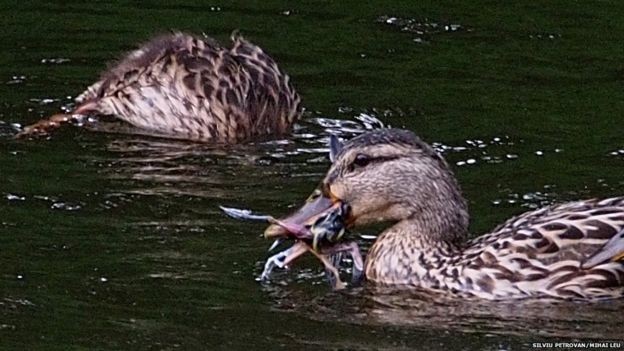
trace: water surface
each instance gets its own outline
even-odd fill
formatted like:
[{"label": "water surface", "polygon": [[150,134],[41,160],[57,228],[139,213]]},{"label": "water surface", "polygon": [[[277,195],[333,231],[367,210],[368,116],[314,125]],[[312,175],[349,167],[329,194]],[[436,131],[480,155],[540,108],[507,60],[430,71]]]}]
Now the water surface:
[{"label": "water surface", "polygon": [[[308,259],[266,284],[256,283],[269,243],[260,238],[262,224],[233,221],[219,213],[217,205],[244,207],[278,215],[286,213],[308,195],[328,168],[325,143],[330,132],[347,138],[381,124],[411,129],[435,146],[453,164],[472,212],[471,231],[477,236],[515,214],[555,202],[623,194],[624,141],[620,128],[624,114],[623,5],[605,2],[431,2],[393,1],[368,4],[324,1],[302,4],[283,2],[188,2],[178,5],[162,2],[87,3],[71,1],[1,3],[0,47],[0,343],[3,349],[382,349],[525,349],[535,342],[622,339],[622,302],[582,303],[443,301],[418,293],[360,287],[341,292],[330,292],[315,261]],[[64,109],[115,58],[151,36],[173,29],[209,34],[224,43],[235,28],[274,56],[301,92],[307,111],[292,137],[223,148],[128,134],[91,132],[75,127],[63,128],[46,139],[14,142],[15,124],[24,125]]]}]

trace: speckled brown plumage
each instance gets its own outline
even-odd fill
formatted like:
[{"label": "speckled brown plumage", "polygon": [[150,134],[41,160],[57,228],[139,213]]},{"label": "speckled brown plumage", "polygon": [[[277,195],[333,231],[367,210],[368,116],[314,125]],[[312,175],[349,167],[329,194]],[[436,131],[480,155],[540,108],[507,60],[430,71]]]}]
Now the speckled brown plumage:
[{"label": "speckled brown plumage", "polygon": [[230,49],[222,47],[214,40],[181,33],[175,33],[155,38],[127,55],[103,74],[100,80],[92,85],[76,99],[78,105],[72,114],[111,115],[156,135],[198,141],[237,142],[255,136],[286,134],[301,113],[300,99],[288,77],[262,49],[239,36],[233,35],[233,45]]},{"label": "speckled brown plumage", "polygon": [[458,184],[444,159],[409,131],[388,129],[371,132],[351,140],[334,156],[335,160],[325,178],[322,187],[326,196],[351,205],[351,224],[358,225],[380,222],[394,223],[380,235],[368,253],[365,269],[367,279],[378,284],[415,286],[492,299],[519,298],[544,296],[560,298],[582,299],[622,297],[624,293],[624,221],[624,197],[601,200],[586,200],[551,206],[517,216],[496,228],[492,233],[468,241],[468,212]]}]

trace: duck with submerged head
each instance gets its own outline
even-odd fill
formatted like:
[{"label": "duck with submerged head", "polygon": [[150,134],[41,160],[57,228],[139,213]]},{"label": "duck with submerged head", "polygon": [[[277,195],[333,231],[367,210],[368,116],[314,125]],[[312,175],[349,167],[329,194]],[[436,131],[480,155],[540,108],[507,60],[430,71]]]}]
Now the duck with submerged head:
[{"label": "duck with submerged head", "polygon": [[[307,211],[310,218],[317,216],[320,208],[334,209],[336,203],[348,204],[350,211],[346,223],[350,227],[380,222],[393,223],[380,234],[368,253],[365,264],[365,277],[372,283],[387,285],[419,287],[458,295],[494,299],[545,297],[576,299],[616,298],[624,295],[624,220],[624,197],[587,200],[555,205],[522,214],[500,225],[491,233],[469,240],[467,205],[457,181],[445,160],[431,147],[408,130],[384,129],[363,134],[342,145],[335,138],[332,142],[330,157],[333,162],[321,185],[323,195],[309,202],[298,211],[296,220],[305,221],[303,214]],[[285,228],[273,225],[264,232],[266,237],[279,237],[285,235]],[[292,216],[280,220],[284,223],[293,222]]]},{"label": "duck with submerged head", "polygon": [[130,53],[102,74],[101,78],[76,98],[77,106],[69,113],[56,115],[24,128],[17,136],[22,137],[43,133],[73,119],[88,115],[111,115],[155,136],[207,142],[235,143],[255,136],[278,135],[287,133],[302,112],[300,100],[288,77],[262,49],[246,40],[236,32],[232,36],[233,45],[230,49],[220,46],[214,39],[181,33],[175,33],[155,38]]}]

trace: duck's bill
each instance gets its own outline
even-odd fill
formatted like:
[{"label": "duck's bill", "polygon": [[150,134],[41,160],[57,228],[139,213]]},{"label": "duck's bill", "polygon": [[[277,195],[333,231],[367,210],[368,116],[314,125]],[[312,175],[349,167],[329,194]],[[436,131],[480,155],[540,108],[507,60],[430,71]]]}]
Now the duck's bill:
[{"label": "duck's bill", "polygon": [[301,228],[308,228],[312,227],[317,219],[341,206],[341,201],[327,197],[323,195],[317,190],[306,202],[302,207],[289,216],[277,220],[266,229],[264,233],[265,238],[270,238],[289,237],[294,236],[299,239],[303,239],[301,234],[306,231]]}]

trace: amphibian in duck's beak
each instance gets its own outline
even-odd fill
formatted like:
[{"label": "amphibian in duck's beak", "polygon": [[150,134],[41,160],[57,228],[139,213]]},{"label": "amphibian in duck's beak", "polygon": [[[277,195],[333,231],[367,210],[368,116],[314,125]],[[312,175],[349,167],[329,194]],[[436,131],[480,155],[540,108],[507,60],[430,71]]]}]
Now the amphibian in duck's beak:
[{"label": "amphibian in duck's beak", "polygon": [[279,220],[274,220],[272,225],[265,232],[265,238],[278,238],[288,237],[298,240],[293,246],[269,258],[262,274],[262,279],[268,278],[274,267],[285,267],[307,252],[311,252],[323,263],[332,284],[336,289],[344,288],[345,284],[340,280],[339,273],[335,266],[340,260],[342,253],[348,254],[352,257],[353,263],[352,280],[356,282],[360,280],[363,269],[363,260],[357,244],[353,242],[340,242],[346,230],[345,220],[347,220],[351,210],[348,205],[339,201],[334,201],[315,192],[301,209],[290,216]]}]

